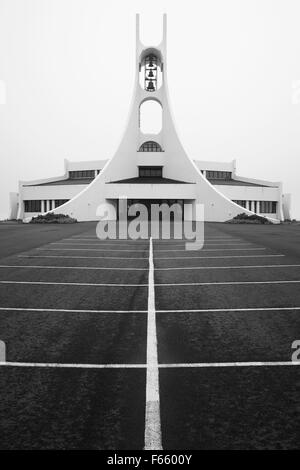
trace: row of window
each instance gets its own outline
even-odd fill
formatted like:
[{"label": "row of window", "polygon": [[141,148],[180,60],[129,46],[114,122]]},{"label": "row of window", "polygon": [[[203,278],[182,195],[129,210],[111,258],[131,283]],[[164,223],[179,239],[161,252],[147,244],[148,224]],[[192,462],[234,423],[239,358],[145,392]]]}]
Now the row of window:
[{"label": "row of window", "polygon": [[267,214],[272,214],[277,212],[277,202],[275,201],[254,201],[238,200],[234,200],[232,201],[244,208],[247,208],[252,211],[256,213]]},{"label": "row of window", "polygon": [[207,170],[206,173],[206,178],[209,179],[216,179],[225,180],[229,180],[232,178],[232,174],[231,172],[223,171],[215,171]]},{"label": "row of window", "polygon": [[[70,200],[68,199],[61,199],[59,200],[55,200],[54,202],[55,206],[54,208],[56,208],[64,204]],[[54,209],[53,208],[53,207],[50,209],[48,210],[50,210]],[[52,204],[53,206],[53,203]]]},{"label": "row of window", "polygon": [[260,204],[260,212],[263,213],[276,213],[277,209],[277,203],[274,201],[261,201]]},{"label": "row of window", "polygon": [[139,167],[139,177],[143,178],[145,177],[149,178],[150,177],[158,178],[162,178],[162,167]]},{"label": "row of window", "polygon": [[[256,213],[261,213],[272,214],[277,212],[277,201],[256,201],[236,200],[232,201],[244,208],[247,208],[252,211]],[[24,212],[39,212],[51,210],[56,208],[60,206],[69,201],[69,199],[60,199],[58,200],[50,200],[48,201],[44,200],[43,210],[42,207],[42,200],[24,200]],[[139,177],[147,177],[162,178],[162,167],[139,167]]]},{"label": "row of window", "polygon": [[24,208],[25,212],[41,212],[41,200],[25,200],[24,203]]},{"label": "row of window", "polygon": [[[95,176],[95,170],[81,170],[79,171],[69,171],[69,178],[72,179],[92,178],[96,177]],[[101,170],[97,170],[97,174],[99,174]]]},{"label": "row of window", "polygon": [[24,200],[24,211],[27,212],[42,212],[42,211],[46,212],[46,211],[54,209],[60,206],[69,201],[69,199],[60,199],[58,200],[49,200],[47,205],[47,200],[44,200],[44,204],[42,209],[42,200]]},{"label": "row of window", "polygon": [[128,209],[131,205],[136,204],[143,204],[147,207],[151,206],[151,204],[157,204],[161,205],[162,204],[166,204],[170,206],[174,204],[179,204],[182,208],[183,209],[184,204],[184,200],[182,199],[157,199],[153,200],[137,199],[128,199],[127,202]]}]

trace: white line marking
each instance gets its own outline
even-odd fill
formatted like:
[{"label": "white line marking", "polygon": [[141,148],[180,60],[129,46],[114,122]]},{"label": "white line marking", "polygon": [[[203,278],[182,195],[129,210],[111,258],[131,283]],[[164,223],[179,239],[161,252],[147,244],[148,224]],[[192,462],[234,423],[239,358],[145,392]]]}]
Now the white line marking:
[{"label": "white line marking", "polygon": [[[0,284],[9,284],[16,285],[20,284],[31,285],[49,285],[66,286],[109,287],[132,287],[136,288],[143,287],[148,287],[148,284],[137,284],[115,283],[91,283],[69,282],[61,282],[39,281],[24,281],[4,280],[0,280]],[[273,284],[296,284],[300,283],[300,280],[273,280],[269,281],[226,281],[202,282],[180,283],[155,283],[154,286],[159,287],[173,287],[178,286],[182,287],[191,286],[230,285]]]},{"label": "white line marking", "polygon": [[93,364],[61,363],[48,363],[14,362],[0,362],[0,366],[15,367],[29,367],[52,368],[69,368],[92,369],[107,369],[128,368],[144,368],[147,366],[144,364]]},{"label": "white line marking", "polygon": [[29,281],[21,281],[5,280],[1,280],[0,284],[11,284],[16,285],[14,284],[43,285],[55,285],[60,286],[58,285],[67,286],[83,286],[104,287],[148,287],[148,284],[142,284],[110,283],[91,283],[69,282],[63,282]]},{"label": "white line marking", "polygon": [[300,283],[300,280],[272,280],[270,281],[231,281],[209,282],[203,282],[181,283],[163,283],[155,284],[155,286],[162,287],[185,286],[197,286],[222,285],[248,285],[255,284],[253,285],[260,284],[296,284]]},{"label": "white line marking", "polygon": [[26,268],[33,269],[63,269],[84,270],[110,270],[108,271],[115,270],[136,271],[148,271],[147,267],[143,268],[139,268],[115,267],[100,267],[72,266],[54,266],[34,265],[0,265],[0,268],[23,268],[28,269]]},{"label": "white line marking", "polygon": [[99,313],[99,314],[110,313],[134,314],[138,313],[140,314],[147,313],[147,310],[96,310],[74,309],[68,309],[46,308],[31,308],[11,307],[0,307],[0,311],[7,311],[34,312],[41,313],[39,312],[68,313],[86,313],[90,314]]},{"label": "white line marking", "polygon": [[149,242],[149,240],[147,239],[131,240],[133,239],[110,239],[104,240],[96,238],[98,237],[90,238],[77,238],[73,237],[75,238],[66,238],[62,240],[67,241],[89,241],[96,242],[99,244],[114,243],[118,244],[119,243],[125,243],[123,244],[130,243],[140,243],[145,244],[148,248]]},{"label": "white line marking", "polygon": [[[61,239],[67,241],[91,241],[101,243],[139,243],[143,243],[148,245],[149,241],[148,239],[139,239],[135,240],[131,239],[111,239],[103,240],[96,237],[81,238],[74,237],[70,238]],[[184,238],[174,239],[157,239],[152,239],[154,244],[160,243],[164,244],[168,244],[177,243],[181,241],[184,243],[189,240]],[[245,241],[241,238],[228,238],[230,237],[224,238],[223,237],[217,238],[208,238],[204,237],[204,241]]]},{"label": "white line marking", "polygon": [[85,241],[89,242],[90,241],[99,244],[104,244],[104,245],[108,243],[117,244],[121,243],[122,244],[133,243],[137,243],[146,245],[148,247],[149,243],[149,239],[140,239],[136,240],[130,239],[110,239],[102,240],[104,239],[99,239],[95,237],[96,238],[67,238],[60,240],[66,242],[71,241],[75,242],[80,241],[86,242]]},{"label": "white line marking", "polygon": [[[90,266],[92,267],[84,266],[56,266],[34,265],[0,265],[0,270],[1,268],[5,269],[8,268],[17,269],[21,268],[28,269],[62,269],[85,270],[114,270],[137,271],[144,271],[149,269],[147,268],[140,268],[132,267],[134,268],[120,267],[98,267]],[[290,265],[284,265],[269,265],[247,266],[243,265],[239,266],[215,266],[175,267],[156,268],[157,271],[188,270],[195,270],[218,269],[239,269],[262,268],[291,268],[300,267],[300,264]]]},{"label": "white line marking", "polygon": [[132,249],[105,249],[91,248],[93,249],[87,248],[36,248],[36,250],[43,251],[91,251],[110,252],[141,252],[145,253],[145,248],[144,250]]},{"label": "white line marking", "polygon": [[[94,249],[86,248],[36,248],[36,250],[43,251],[91,251],[96,252],[94,251],[107,252],[145,252],[145,250],[131,249],[106,249],[92,248]],[[203,248],[200,252],[207,251],[249,251],[266,250],[266,248],[257,248]],[[187,252],[187,250],[183,249],[156,249],[155,252]]]},{"label": "white line marking", "polygon": [[251,308],[231,308],[209,309],[181,309],[161,310],[157,310],[157,313],[208,313],[229,312],[240,312],[263,311],[291,311],[295,310],[296,311],[300,310],[300,307],[256,307],[258,308],[255,307]]},{"label": "white line marking", "polygon": [[[90,246],[88,247],[95,246],[124,246],[124,244],[120,243],[85,243],[57,242],[51,242],[53,243],[49,243],[49,245],[57,245],[78,246]],[[221,243],[209,242],[207,244],[205,239],[204,245],[210,244],[212,246],[229,246],[231,245],[235,246],[246,245],[255,245],[252,243],[248,243],[244,242],[240,243],[232,242],[224,244],[225,243]],[[172,243],[172,246],[175,246],[184,247],[184,243],[179,243]],[[110,251],[112,250],[107,250]]]},{"label": "white line marking", "polygon": [[209,363],[194,363],[162,364],[159,365],[160,368],[199,368],[222,367],[248,367],[283,366],[293,366],[300,365],[300,361],[269,361],[265,362],[231,362]]},{"label": "white line marking", "polygon": [[92,259],[90,260],[97,259],[106,259],[125,260],[144,260],[142,261],[148,260],[148,256],[146,257],[124,257],[104,256],[74,256],[54,255],[17,255],[17,257],[22,258],[52,258],[73,259]]},{"label": "white line marking", "polygon": [[[114,313],[119,314],[141,314],[148,313],[148,310],[96,310],[74,309],[65,309],[43,308],[33,308],[11,307],[0,307],[0,311],[13,311],[41,313],[42,312],[65,313],[72,313],[103,314],[107,313],[114,314]],[[160,310],[156,310],[157,313],[202,313],[235,312],[268,311],[296,311],[300,310],[300,307],[282,307],[240,308],[233,308],[211,309],[182,309]]]},{"label": "white line marking", "polygon": [[[175,260],[195,259],[222,259],[243,258],[258,258],[263,257],[261,258],[270,257],[285,257],[285,255],[281,254],[266,254],[260,255],[234,255],[214,256],[193,256],[163,257],[158,257],[160,256],[153,258],[156,260],[170,260],[177,259]],[[124,259],[126,258],[122,258],[120,259]]]},{"label": "white line marking", "polygon": [[[205,248],[201,249],[201,252],[206,251],[247,251],[266,250],[266,248],[262,248],[260,247],[258,248]],[[173,249],[175,250],[170,249],[166,250],[156,249],[155,252],[177,252],[181,251],[186,252],[188,251],[184,249],[183,250],[179,249]]]},{"label": "white line marking", "polygon": [[149,276],[148,305],[147,328],[147,366],[146,389],[145,431],[145,435],[144,450],[162,450],[161,433],[160,410],[159,382],[159,378],[157,352],[156,314],[155,309],[154,275],[153,250],[152,238],[150,238],[149,257]]},{"label": "white line marking", "polygon": [[[106,364],[72,363],[46,363],[24,362],[0,362],[0,367],[15,367],[32,368],[36,367],[41,368],[68,368],[91,369],[116,369],[120,368],[139,369],[143,369],[147,367],[147,364]],[[300,366],[300,361],[274,361],[260,362],[257,361],[253,362],[237,362],[203,363],[176,363],[158,364],[158,368],[192,368],[237,367],[260,367],[293,366]]]},{"label": "white line marking", "polygon": [[[176,259],[180,260],[191,259],[220,259],[243,258],[253,258],[282,257],[286,256],[282,254],[260,254],[258,255],[235,255],[213,256],[187,256],[163,257],[157,256],[153,259],[158,260],[171,260]],[[148,260],[148,256],[146,257],[126,257],[104,256],[85,256],[55,255],[17,255],[18,258],[58,258],[67,259],[104,259],[127,260]]]},{"label": "white line marking", "polygon": [[266,268],[291,268],[300,267],[300,264],[289,265],[287,264],[280,264],[276,265],[254,265],[226,266],[200,266],[178,267],[174,267],[156,268],[156,271],[183,270],[197,270],[218,269],[249,269],[254,268],[256,269],[261,268],[265,269]]},{"label": "white line marking", "polygon": [[[49,245],[59,245],[78,246],[86,246],[91,247],[96,246],[101,247],[118,246],[122,247],[125,245],[126,247],[126,244],[118,243],[107,243],[109,242],[103,243],[82,243],[60,242],[51,242],[53,243],[49,243]],[[148,241],[146,246],[146,243],[145,245],[145,249],[146,249],[148,245]],[[184,244],[179,245],[182,246],[184,246]],[[45,244],[44,247],[46,246]],[[110,251],[112,250],[107,250]]]}]

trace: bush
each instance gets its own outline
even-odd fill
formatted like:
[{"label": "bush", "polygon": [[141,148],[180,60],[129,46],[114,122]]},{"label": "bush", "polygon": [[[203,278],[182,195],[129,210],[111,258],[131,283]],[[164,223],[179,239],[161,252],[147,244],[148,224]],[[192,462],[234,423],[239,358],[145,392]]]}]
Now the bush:
[{"label": "bush", "polygon": [[21,219],[2,219],[4,220],[0,220],[0,223],[14,224],[19,223],[23,223],[23,220]]},{"label": "bush", "polygon": [[64,224],[77,223],[76,219],[64,214],[60,214],[48,213],[44,215],[40,215],[31,219],[30,223],[39,223],[46,224],[44,223]]},{"label": "bush", "polygon": [[295,219],[286,219],[281,223],[286,224],[299,224],[299,222]]},{"label": "bush", "polygon": [[227,221],[226,223],[237,224],[273,224],[267,218],[259,216],[255,214],[251,215],[250,216],[245,213],[241,213],[236,216],[232,219]]}]

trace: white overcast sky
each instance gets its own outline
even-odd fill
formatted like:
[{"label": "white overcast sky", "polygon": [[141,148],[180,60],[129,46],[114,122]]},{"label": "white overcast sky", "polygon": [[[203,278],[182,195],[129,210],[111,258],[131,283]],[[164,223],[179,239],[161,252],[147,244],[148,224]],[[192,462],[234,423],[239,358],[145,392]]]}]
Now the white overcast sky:
[{"label": "white overcast sky", "polygon": [[8,215],[8,192],[17,190],[18,181],[59,175],[63,174],[63,159],[67,158],[74,161],[110,158],[116,149],[124,129],[133,90],[135,47],[135,13],[140,13],[142,38],[147,45],[158,43],[162,32],[162,13],[168,13],[168,74],[171,102],[177,128],[184,147],[192,158],[225,161],[236,158],[239,175],[284,182],[284,192],[292,193],[293,216],[300,219],[300,0],[108,0],[0,0],[0,219]]}]

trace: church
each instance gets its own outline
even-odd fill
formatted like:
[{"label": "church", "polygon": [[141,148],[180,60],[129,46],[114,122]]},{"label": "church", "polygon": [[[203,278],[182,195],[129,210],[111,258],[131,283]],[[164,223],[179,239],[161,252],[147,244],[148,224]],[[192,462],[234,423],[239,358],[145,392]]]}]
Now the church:
[{"label": "church", "polygon": [[[17,218],[27,222],[34,216],[50,212],[66,214],[80,221],[90,221],[97,220],[97,209],[100,204],[107,203],[117,211],[120,199],[126,199],[128,207],[132,204],[138,202],[150,207],[152,203],[178,203],[183,207],[183,220],[197,220],[196,204],[203,204],[205,221],[224,222],[242,213],[250,215],[257,214],[267,218],[275,224],[290,217],[290,196],[282,194],[282,182],[272,182],[239,176],[236,171],[236,161],[224,162],[205,161],[190,158],[185,151],[177,134],[170,106],[167,78],[167,20],[165,14],[163,21],[163,35],[161,43],[155,47],[147,47],[140,41],[139,24],[139,15],[136,15],[136,70],[134,92],[130,113],[121,142],[115,154],[111,158],[94,161],[73,162],[65,160],[64,175],[32,181],[19,181],[19,193],[10,193],[11,218]],[[143,128],[142,115],[150,105],[158,110],[158,128],[156,133],[147,133]]]}]

